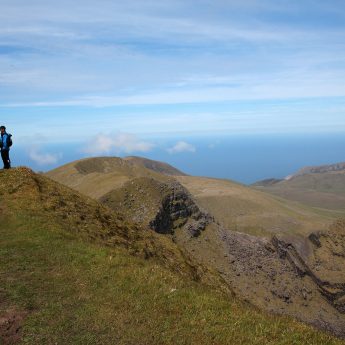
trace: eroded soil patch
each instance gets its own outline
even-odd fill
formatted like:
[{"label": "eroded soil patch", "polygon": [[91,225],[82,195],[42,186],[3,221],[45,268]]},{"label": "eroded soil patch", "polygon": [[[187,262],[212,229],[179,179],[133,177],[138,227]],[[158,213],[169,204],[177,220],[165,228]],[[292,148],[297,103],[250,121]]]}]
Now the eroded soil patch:
[{"label": "eroded soil patch", "polygon": [[14,307],[11,307],[0,313],[0,338],[1,344],[8,345],[13,344],[17,344],[21,337],[21,331],[23,323],[25,319],[28,314],[28,312],[20,310]]}]

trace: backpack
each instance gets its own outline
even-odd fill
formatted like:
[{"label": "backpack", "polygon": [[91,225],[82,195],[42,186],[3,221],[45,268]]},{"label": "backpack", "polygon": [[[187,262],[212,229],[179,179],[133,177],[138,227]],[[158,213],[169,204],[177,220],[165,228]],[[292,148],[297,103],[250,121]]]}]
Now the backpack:
[{"label": "backpack", "polygon": [[7,136],[7,147],[11,147],[13,145],[12,136],[13,135],[9,134]]}]

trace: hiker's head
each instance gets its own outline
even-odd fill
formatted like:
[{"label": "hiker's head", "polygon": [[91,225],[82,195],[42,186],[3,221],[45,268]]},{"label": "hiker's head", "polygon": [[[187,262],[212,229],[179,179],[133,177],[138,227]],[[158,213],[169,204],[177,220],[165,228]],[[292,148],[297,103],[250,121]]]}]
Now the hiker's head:
[{"label": "hiker's head", "polygon": [[6,127],[4,126],[0,126],[1,135],[2,134],[6,132]]}]

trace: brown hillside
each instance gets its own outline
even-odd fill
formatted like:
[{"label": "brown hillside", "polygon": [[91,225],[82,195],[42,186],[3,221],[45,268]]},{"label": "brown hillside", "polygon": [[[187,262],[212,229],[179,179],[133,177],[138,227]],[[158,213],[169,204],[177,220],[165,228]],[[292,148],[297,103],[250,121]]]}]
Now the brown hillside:
[{"label": "brown hillside", "polygon": [[[101,194],[97,188],[107,182],[108,188],[98,199],[109,206],[115,211],[120,210],[129,221],[138,221],[154,230],[171,238],[180,250],[211,271],[218,271],[219,275],[234,293],[242,299],[268,311],[292,316],[323,329],[329,330],[344,337],[345,321],[343,314],[344,277],[338,273],[345,263],[343,227],[337,228],[340,236],[335,236],[334,229],[328,232],[327,228],[332,222],[331,218],[320,215],[308,207],[271,196],[267,194],[230,181],[186,176],[180,176],[175,179],[142,167],[127,167],[127,163],[118,160],[104,162],[100,160],[83,161],[83,169],[77,162],[48,173],[56,179],[64,175],[63,182],[71,185],[75,183],[80,190],[87,190],[90,195]],[[340,242],[340,256],[333,248]],[[322,273],[330,271],[329,278]],[[99,162],[100,166],[89,168]],[[195,227],[198,231],[189,231]],[[94,185],[87,184],[92,180]]]},{"label": "brown hillside", "polygon": [[317,209],[321,212],[337,217],[345,215],[345,163],[338,163],[338,164],[310,167],[303,168],[295,174],[284,180],[278,181],[273,184],[268,184],[261,181],[253,185],[261,190],[286,199],[299,202],[310,207]]},{"label": "brown hillside", "polygon": [[6,210],[6,217],[15,217],[17,211],[23,210],[35,217],[43,219],[50,224],[57,224],[67,232],[76,233],[81,237],[89,241],[95,241],[110,246],[120,246],[126,248],[133,254],[146,258],[153,257],[165,265],[183,274],[195,279],[208,281],[212,285],[217,282],[217,278],[200,265],[192,262],[188,254],[180,250],[169,238],[160,236],[141,224],[130,221],[127,217],[118,210],[114,211],[92,199],[79,193],[44,176],[36,174],[27,168],[18,168],[7,171],[0,171],[0,193],[1,199],[0,210]]},{"label": "brown hillside", "polygon": [[142,166],[153,171],[167,175],[174,176],[183,176],[187,175],[174,167],[166,163],[145,158],[136,156],[128,156],[130,157],[125,157],[124,160],[131,162],[136,165],[138,166]]},{"label": "brown hillside", "polygon": [[[236,255],[236,260],[228,263],[228,279],[232,270],[236,270],[234,281],[227,280],[227,287],[232,285],[238,290],[236,284],[257,280],[259,274],[273,267],[269,261],[275,258],[270,244],[231,232],[226,234],[212,224],[196,237],[179,227],[173,229],[175,238],[170,234],[158,234],[128,220],[119,211],[111,210],[95,201],[26,168],[0,171],[0,342],[6,344],[22,341],[26,344],[110,344],[115,342],[119,344],[185,344],[187,339],[198,344],[291,344],[342,344],[342,342],[290,319],[269,315],[192,280],[207,278],[209,284],[229,290],[220,277],[225,271],[215,274],[201,264],[201,260],[195,261],[203,251],[193,252],[191,245],[209,250],[208,244],[215,243],[210,235],[221,231],[218,244],[228,244],[227,248],[219,245],[218,252],[222,256],[222,248],[227,249],[229,255]],[[321,233],[311,240],[321,250],[315,262],[318,265],[328,258],[327,250],[342,255],[341,247],[335,248]],[[337,333],[339,324],[334,321],[332,314],[327,315],[327,303],[320,301],[319,325],[310,317],[305,320]],[[333,308],[341,309],[341,297],[338,290],[329,291],[326,300],[333,300]],[[276,267],[286,267],[292,279],[293,269],[284,258],[285,247],[279,250],[282,262],[281,266],[276,261]],[[289,290],[276,297],[291,301],[291,305],[298,309],[297,300]],[[251,284],[241,290],[249,293],[248,301],[255,302]],[[313,305],[318,295],[312,289],[306,303]],[[335,240],[340,244],[343,225],[339,223],[335,230],[340,234]],[[166,212],[184,210],[179,202],[176,208],[167,208]],[[262,243],[272,252],[271,257],[263,250]],[[264,263],[259,257],[266,258],[265,270],[259,268]],[[341,276],[333,275],[332,284],[339,280]],[[216,264],[210,256],[207,266]],[[261,302],[261,293],[266,289],[260,289],[257,300]],[[277,249],[285,243],[279,238]],[[291,249],[295,245],[291,244],[285,248]]]}]

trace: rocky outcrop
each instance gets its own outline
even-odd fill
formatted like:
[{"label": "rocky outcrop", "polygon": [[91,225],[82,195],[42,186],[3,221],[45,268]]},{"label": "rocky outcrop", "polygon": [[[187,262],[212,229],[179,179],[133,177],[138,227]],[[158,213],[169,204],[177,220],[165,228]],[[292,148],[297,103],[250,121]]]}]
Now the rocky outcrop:
[{"label": "rocky outcrop", "polygon": [[270,239],[266,239],[222,229],[220,233],[225,250],[225,255],[228,259],[228,265],[221,267],[220,271],[239,297],[259,307],[276,313],[289,315],[320,328],[331,332],[345,338],[345,222],[338,222],[328,231],[319,231],[311,234],[307,237],[288,235],[278,235]]},{"label": "rocky outcrop", "polygon": [[199,236],[200,234],[213,219],[210,215],[205,212],[200,210],[186,189],[182,185],[175,181],[170,187],[170,191],[163,199],[160,207],[154,219],[150,223],[150,227],[159,233],[174,233],[175,230],[179,228],[185,228],[188,233],[193,237]]},{"label": "rocky outcrop", "polygon": [[197,237],[207,226],[213,219],[209,214],[199,208],[188,191],[178,182],[172,178],[164,183],[153,178],[141,177],[129,181],[121,188],[113,190],[99,200],[114,210],[119,210],[128,216],[128,218],[135,222],[147,225],[156,232],[162,234],[173,234],[178,229],[182,229],[188,233],[190,237]]},{"label": "rocky outcrop", "polygon": [[308,253],[303,252],[290,241],[285,241],[276,237],[272,241],[281,257],[285,257],[296,270],[301,277],[305,275],[309,276],[313,281],[320,292],[330,304],[341,313],[345,315],[345,275],[344,271],[345,263],[345,235],[344,231],[335,231],[335,229],[341,229],[341,222],[337,222],[330,231],[324,232],[318,232],[310,234],[308,238],[304,240],[311,247]]}]

